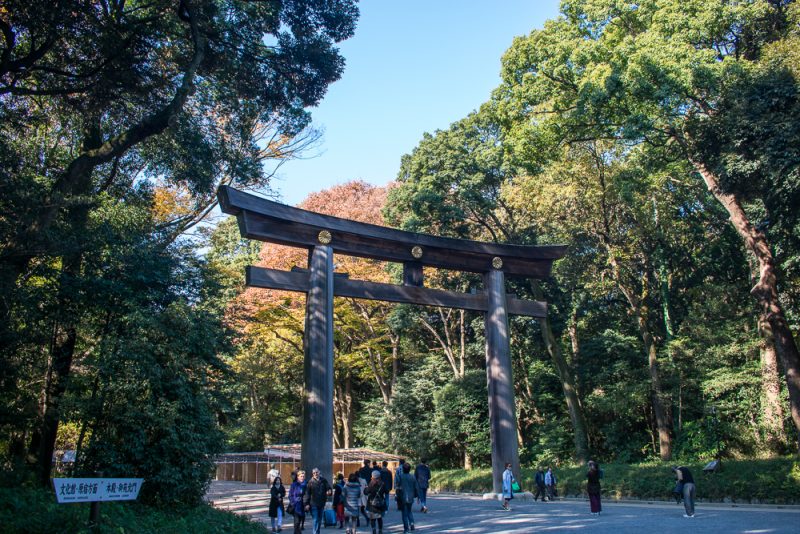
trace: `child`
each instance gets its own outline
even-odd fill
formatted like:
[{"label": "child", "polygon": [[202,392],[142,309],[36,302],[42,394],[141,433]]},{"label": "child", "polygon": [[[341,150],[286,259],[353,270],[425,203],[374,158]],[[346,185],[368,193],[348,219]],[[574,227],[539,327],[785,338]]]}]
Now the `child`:
[{"label": "child", "polygon": [[336,513],[336,519],[339,528],[343,528],[345,519],[344,510],[344,505],[342,497],[342,493],[345,485],[343,473],[337,473],[336,482],[334,485],[333,504],[333,508]]}]

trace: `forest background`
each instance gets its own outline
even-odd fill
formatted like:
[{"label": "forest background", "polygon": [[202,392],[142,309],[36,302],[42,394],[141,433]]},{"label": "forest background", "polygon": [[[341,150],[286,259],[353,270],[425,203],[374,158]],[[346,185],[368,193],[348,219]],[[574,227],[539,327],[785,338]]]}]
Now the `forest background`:
[{"label": "forest background", "polygon": [[[478,110],[447,128],[427,135],[403,158],[396,182],[384,188],[353,182],[311,195],[301,208],[430,234],[517,244],[565,243],[570,248],[549,279],[539,282],[509,280],[509,292],[550,303],[548,319],[511,318],[510,328],[522,463],[623,462],[796,454],[800,435],[800,360],[797,344],[800,280],[800,8],[792,1],[741,2],[584,0],[562,3],[560,17],[514,42],[502,59],[502,83]],[[213,454],[300,441],[303,295],[244,289],[244,267],[250,263],[284,269],[306,265],[306,252],[242,240],[232,219],[187,235],[213,208],[218,184],[269,193],[269,163],[296,157],[320,134],[309,127],[308,113],[345,66],[334,44],[353,35],[359,13],[354,2],[120,1],[50,2],[4,0],[0,5],[0,358],[0,443],[5,479],[15,484],[28,477],[47,487],[54,451],[78,450],[73,473],[140,476],[149,480],[141,499],[154,503],[197,503],[210,479]],[[339,299],[335,302],[335,438],[337,447],[362,446],[430,460],[434,468],[484,466],[490,459],[482,316],[468,312]],[[398,282],[397,266],[337,256],[336,269],[359,279]],[[482,290],[476,274],[426,271],[428,286],[469,292]]]}]

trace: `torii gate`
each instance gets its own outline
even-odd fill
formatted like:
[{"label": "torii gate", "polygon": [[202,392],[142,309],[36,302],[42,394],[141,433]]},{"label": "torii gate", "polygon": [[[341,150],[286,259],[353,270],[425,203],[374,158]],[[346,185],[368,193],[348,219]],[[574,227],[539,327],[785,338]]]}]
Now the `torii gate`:
[{"label": "torii gate", "polygon": [[[518,444],[507,315],[515,314],[541,318],[546,316],[546,302],[521,300],[506,294],[505,275],[544,278],[550,274],[553,261],[564,256],[566,246],[525,246],[489,243],[419,234],[315,213],[281,204],[222,185],[217,192],[222,212],[236,215],[242,237],[284,245],[307,248],[309,252],[308,268],[289,272],[251,266],[247,268],[247,286],[307,293],[304,345],[304,385],[301,463],[304,468],[318,467],[328,480],[332,480],[333,448],[333,297],[337,296],[473,310],[485,312],[486,361],[494,491],[499,493],[504,464],[510,461],[515,476],[519,478]],[[355,280],[333,275],[333,253],[403,263],[403,285]],[[475,295],[424,287],[423,266],[479,273],[483,274],[485,290]]]}]

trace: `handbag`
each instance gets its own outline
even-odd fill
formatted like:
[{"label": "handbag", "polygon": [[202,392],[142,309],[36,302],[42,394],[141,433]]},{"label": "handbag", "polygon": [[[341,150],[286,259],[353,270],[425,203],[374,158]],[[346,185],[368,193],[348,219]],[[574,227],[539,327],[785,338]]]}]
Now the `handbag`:
[{"label": "handbag", "polygon": [[372,498],[371,498],[369,503],[372,508],[376,510],[382,510],[385,505],[385,500],[383,494],[383,489],[384,485],[382,483],[378,490]]},{"label": "handbag", "polygon": [[520,486],[517,482],[513,482],[511,486],[512,491],[516,492],[520,492],[521,491],[521,487]]},{"label": "handbag", "polygon": [[376,494],[370,501],[370,506],[374,509],[378,510],[382,510],[385,506],[385,502],[384,497],[380,494]]}]

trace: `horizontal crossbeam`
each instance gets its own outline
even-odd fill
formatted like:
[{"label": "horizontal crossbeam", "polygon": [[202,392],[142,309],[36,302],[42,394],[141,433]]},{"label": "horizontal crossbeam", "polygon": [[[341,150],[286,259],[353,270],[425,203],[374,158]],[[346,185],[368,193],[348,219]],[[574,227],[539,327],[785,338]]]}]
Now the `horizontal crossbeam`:
[{"label": "horizontal crossbeam", "polygon": [[[544,279],[550,275],[553,262],[564,255],[567,247],[559,245],[534,246],[493,243],[428,235],[349,220],[308,211],[267,200],[223,185],[218,193],[221,208],[226,213],[236,215],[242,235],[246,238],[309,249],[322,243],[331,247],[334,253],[400,263],[421,267],[431,267],[479,273],[486,273],[492,270],[502,270],[504,274]],[[421,283],[421,273],[411,269],[407,274],[417,283]]]},{"label": "horizontal crossbeam", "polygon": [[[485,293],[472,294],[421,287],[381,283],[358,280],[351,280],[344,276],[334,276],[334,296],[432,306],[436,306],[485,312],[488,310],[488,300]],[[246,272],[247,286],[301,292],[307,292],[309,288],[309,273],[305,269],[292,272],[252,266],[248,266]],[[509,295],[507,299],[507,310],[509,314],[528,316],[538,318],[546,317],[547,306],[545,302],[522,300]]]}]

